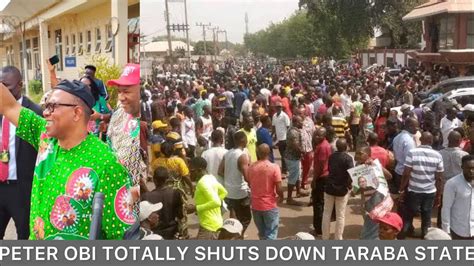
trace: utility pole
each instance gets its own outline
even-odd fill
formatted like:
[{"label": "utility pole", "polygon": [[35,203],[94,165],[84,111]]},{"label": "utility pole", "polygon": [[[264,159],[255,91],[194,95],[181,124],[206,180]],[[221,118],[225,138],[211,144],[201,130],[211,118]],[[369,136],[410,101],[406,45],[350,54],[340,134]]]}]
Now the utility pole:
[{"label": "utility pole", "polygon": [[217,61],[217,52],[216,37],[216,32],[218,29],[218,27],[215,27],[211,28],[211,29],[213,33],[213,37],[214,49],[214,60],[212,61]]},{"label": "utility pole", "polygon": [[189,32],[188,19],[187,6],[187,2],[188,1],[184,0],[185,16],[186,31],[187,49],[187,54],[189,67],[191,67],[191,60],[190,45]]},{"label": "utility pole", "polygon": [[248,19],[248,15],[246,11],[245,16],[245,24],[246,30],[245,34],[248,35],[249,33],[248,24],[249,20]]},{"label": "utility pole", "polygon": [[200,23],[196,23],[196,26],[202,27],[204,48],[204,56],[206,60],[207,53],[206,38],[206,27],[210,27],[211,25],[211,23],[203,24],[201,21]]},{"label": "utility pole", "polygon": [[228,50],[228,43],[227,34],[227,30],[219,30],[218,33],[224,33],[225,35],[225,49]]},{"label": "utility pole", "polygon": [[170,61],[172,58],[172,46],[171,37],[170,26],[169,11],[168,0],[165,0],[166,14],[167,33],[168,43],[169,54]]}]

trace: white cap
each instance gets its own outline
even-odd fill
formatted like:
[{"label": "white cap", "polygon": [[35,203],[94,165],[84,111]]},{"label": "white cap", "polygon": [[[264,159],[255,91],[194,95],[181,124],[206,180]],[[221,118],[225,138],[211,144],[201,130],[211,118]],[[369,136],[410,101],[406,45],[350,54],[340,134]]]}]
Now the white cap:
[{"label": "white cap", "polygon": [[150,202],[146,201],[141,201],[139,205],[140,211],[139,215],[140,221],[141,222],[147,219],[152,213],[160,210],[163,206],[164,205],[160,202],[155,204],[151,204]]},{"label": "white cap", "polygon": [[239,220],[233,218],[229,218],[229,219],[224,220],[222,228],[226,230],[230,233],[238,233],[240,236],[244,228],[243,227]]},{"label": "white cap", "polygon": [[144,239],[141,240],[163,240],[163,237],[159,235],[155,234],[151,234],[149,235],[148,235],[142,238]]},{"label": "white cap", "polygon": [[295,236],[295,240],[315,240],[315,237],[312,235],[308,233],[304,232],[298,232]]},{"label": "white cap", "polygon": [[451,236],[447,233],[441,229],[432,227],[430,228],[428,228],[428,230],[425,236],[424,237],[425,240],[451,240]]}]

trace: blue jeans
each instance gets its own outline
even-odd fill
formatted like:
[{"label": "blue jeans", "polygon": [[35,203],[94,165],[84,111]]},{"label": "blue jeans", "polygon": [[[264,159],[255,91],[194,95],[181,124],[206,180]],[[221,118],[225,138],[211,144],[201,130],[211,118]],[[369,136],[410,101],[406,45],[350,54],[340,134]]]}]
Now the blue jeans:
[{"label": "blue jeans", "polygon": [[275,240],[277,239],[279,223],[279,214],[278,207],[267,211],[252,210],[254,221],[259,233],[258,232],[260,240]]},{"label": "blue jeans", "polygon": [[379,235],[379,224],[373,221],[367,214],[363,214],[364,223],[362,229],[360,236],[361,241],[362,240],[373,240],[378,239]]},{"label": "blue jeans", "polygon": [[436,193],[417,193],[408,191],[405,203],[405,212],[403,216],[403,220],[404,224],[402,232],[402,238],[405,236],[413,222],[413,218],[419,210],[421,214],[421,223],[422,239],[431,225],[431,215],[434,201]]},{"label": "blue jeans", "polygon": [[288,175],[287,177],[288,181],[287,181],[289,185],[295,185],[299,179],[301,174],[301,161],[299,160],[292,160],[284,158],[285,161],[287,166],[288,171]]}]

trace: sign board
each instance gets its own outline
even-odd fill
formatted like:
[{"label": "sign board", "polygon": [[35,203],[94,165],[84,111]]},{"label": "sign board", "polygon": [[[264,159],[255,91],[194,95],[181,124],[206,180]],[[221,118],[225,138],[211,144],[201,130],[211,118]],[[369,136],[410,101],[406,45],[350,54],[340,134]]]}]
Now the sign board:
[{"label": "sign board", "polygon": [[74,56],[72,57],[65,57],[65,67],[75,67],[77,66],[76,57]]}]

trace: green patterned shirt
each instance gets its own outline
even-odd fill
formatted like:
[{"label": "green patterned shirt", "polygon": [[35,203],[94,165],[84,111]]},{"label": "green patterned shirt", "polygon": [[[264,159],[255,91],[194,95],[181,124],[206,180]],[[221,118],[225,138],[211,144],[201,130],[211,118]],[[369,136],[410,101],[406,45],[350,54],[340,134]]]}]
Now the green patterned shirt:
[{"label": "green patterned shirt", "polygon": [[83,142],[70,150],[66,150],[60,147],[57,139],[48,137],[45,129],[46,121],[28,109],[22,108],[20,116],[16,135],[28,142],[38,150],[38,155],[34,172],[31,201],[30,224],[30,239],[63,239],[67,240],[78,239],[88,239],[92,213],[92,203],[95,192],[102,192],[105,196],[102,224],[101,239],[122,239],[125,231],[136,221],[138,215],[134,212],[129,191],[130,181],[127,171],[119,162],[108,146],[99,140],[96,136],[89,134]]}]

